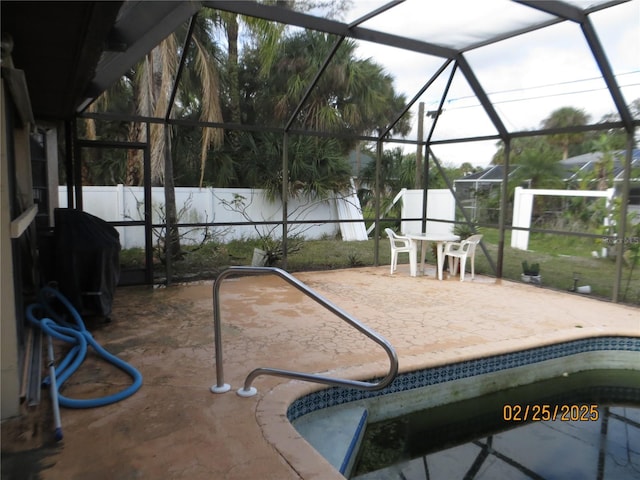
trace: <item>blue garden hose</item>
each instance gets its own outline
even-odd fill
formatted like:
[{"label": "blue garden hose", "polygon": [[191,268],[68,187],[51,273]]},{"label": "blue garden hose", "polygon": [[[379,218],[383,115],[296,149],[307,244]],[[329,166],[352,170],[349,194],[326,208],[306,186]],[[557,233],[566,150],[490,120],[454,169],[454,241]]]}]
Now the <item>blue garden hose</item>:
[{"label": "blue garden hose", "polygon": [[[118,402],[134,394],[142,385],[142,376],[137,369],[107,351],[94,340],[91,334],[86,328],[82,319],[77,311],[69,301],[56,289],[49,287],[45,287],[40,291],[38,302],[29,305],[26,310],[27,318],[49,336],[67,342],[73,346],[66,356],[55,369],[56,385],[60,405],[69,408],[94,408]],[[133,380],[132,385],[114,394],[92,399],[74,399],[63,396],[58,392],[64,383],[80,366],[86,356],[89,345],[104,359],[129,375]],[[59,300],[73,317],[74,324],[70,324],[63,320],[51,307],[50,302],[54,298]],[[47,378],[44,383],[49,383]]]}]

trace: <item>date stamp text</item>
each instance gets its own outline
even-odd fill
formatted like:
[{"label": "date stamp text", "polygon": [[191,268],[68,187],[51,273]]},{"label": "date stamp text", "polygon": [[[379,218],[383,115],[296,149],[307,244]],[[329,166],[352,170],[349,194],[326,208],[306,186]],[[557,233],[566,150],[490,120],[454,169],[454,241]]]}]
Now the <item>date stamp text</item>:
[{"label": "date stamp text", "polygon": [[548,421],[597,421],[599,418],[598,404],[505,404],[503,407],[503,420],[509,422],[525,422]]}]

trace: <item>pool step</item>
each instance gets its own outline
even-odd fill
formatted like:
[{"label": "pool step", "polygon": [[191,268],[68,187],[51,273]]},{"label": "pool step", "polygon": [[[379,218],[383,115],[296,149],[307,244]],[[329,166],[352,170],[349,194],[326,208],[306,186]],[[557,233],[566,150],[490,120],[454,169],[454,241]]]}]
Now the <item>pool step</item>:
[{"label": "pool step", "polygon": [[303,437],[320,453],[342,474],[348,478],[353,467],[366,426],[368,414],[367,409],[361,406],[340,406],[330,413],[322,410],[304,416],[294,422],[294,426]]}]

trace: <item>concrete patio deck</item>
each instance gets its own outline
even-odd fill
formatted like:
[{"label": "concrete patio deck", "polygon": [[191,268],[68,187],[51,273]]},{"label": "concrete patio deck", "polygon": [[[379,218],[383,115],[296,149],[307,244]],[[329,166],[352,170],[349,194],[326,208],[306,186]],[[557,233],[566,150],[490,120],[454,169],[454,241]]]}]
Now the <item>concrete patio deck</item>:
[{"label": "concrete patio deck", "polygon": [[[98,343],[140,370],[144,378],[144,386],[133,396],[116,404],[89,410],[62,410],[64,441],[57,445],[51,444],[52,421],[32,415],[2,424],[2,454],[34,449],[24,454],[39,476],[10,476],[21,456],[4,454],[2,479],[16,478],[117,480],[138,479],[343,479],[288,423],[285,410],[294,399],[324,386],[273,377],[259,377],[254,383],[259,395],[242,399],[234,393],[242,385],[247,374],[256,367],[274,367],[363,379],[386,373],[388,363],[384,350],[274,275],[227,279],[221,289],[225,381],[233,386],[231,392],[215,395],[208,390],[215,382],[212,282],[158,288],[126,287],[116,292],[112,322],[89,325]],[[407,265],[400,265],[397,273],[390,276],[388,266],[331,271],[295,273],[298,279],[388,339],[397,350],[401,372],[568,340],[601,335],[640,336],[640,310],[563,292],[556,292],[528,285],[478,276],[472,281],[459,282],[457,277],[438,281],[431,268],[424,277],[410,278]],[[100,396],[128,384],[128,377],[90,356],[65,389],[67,396]],[[43,448],[34,448],[41,439],[48,440]]]}]

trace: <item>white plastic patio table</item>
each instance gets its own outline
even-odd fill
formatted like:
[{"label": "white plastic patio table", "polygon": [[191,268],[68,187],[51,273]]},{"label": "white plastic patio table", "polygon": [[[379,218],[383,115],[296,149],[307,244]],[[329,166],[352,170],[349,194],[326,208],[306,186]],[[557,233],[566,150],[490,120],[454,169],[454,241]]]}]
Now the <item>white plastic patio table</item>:
[{"label": "white plastic patio table", "polygon": [[432,233],[424,232],[426,233],[407,234],[406,236],[413,241],[421,243],[421,257],[420,270],[422,274],[424,274],[424,270],[427,242],[436,242],[437,262],[437,272],[439,281],[443,279],[443,275],[444,257],[443,253],[444,247],[444,243],[450,241],[458,241],[461,239],[458,235],[442,233]]}]

